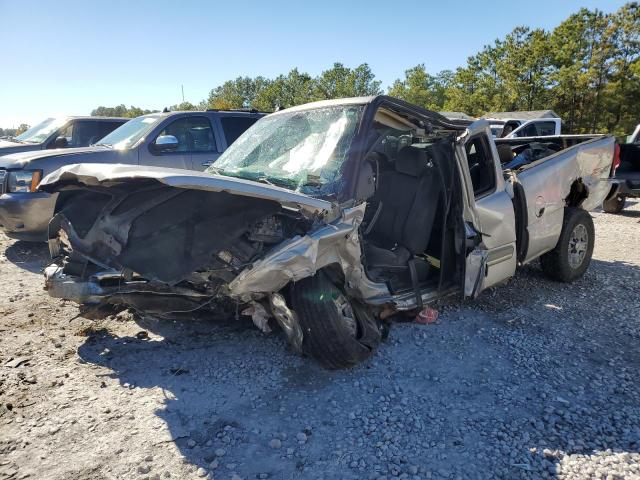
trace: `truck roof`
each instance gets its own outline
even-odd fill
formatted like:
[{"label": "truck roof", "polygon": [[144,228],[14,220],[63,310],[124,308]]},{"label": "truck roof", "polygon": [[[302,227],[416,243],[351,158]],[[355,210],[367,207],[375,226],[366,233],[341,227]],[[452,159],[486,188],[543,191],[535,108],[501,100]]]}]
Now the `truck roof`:
[{"label": "truck roof", "polygon": [[260,116],[268,114],[268,112],[263,112],[255,110],[235,109],[206,109],[208,110],[175,111],[161,112],[157,112],[141,115],[141,117],[166,117],[179,114],[187,114],[200,113],[207,114],[205,113],[213,114],[217,113],[226,114],[254,116]]},{"label": "truck roof", "polygon": [[439,113],[444,116],[450,119],[464,120],[468,120],[472,121],[476,119],[475,118],[463,112],[449,111],[440,111]]},{"label": "truck roof", "polygon": [[[121,117],[112,117],[90,116],[65,116],[61,118],[66,118],[70,120],[72,119],[75,120],[98,120],[105,121],[103,120],[110,121],[127,121],[131,120],[131,118]],[[49,117],[52,118],[56,118],[54,117]]]}]

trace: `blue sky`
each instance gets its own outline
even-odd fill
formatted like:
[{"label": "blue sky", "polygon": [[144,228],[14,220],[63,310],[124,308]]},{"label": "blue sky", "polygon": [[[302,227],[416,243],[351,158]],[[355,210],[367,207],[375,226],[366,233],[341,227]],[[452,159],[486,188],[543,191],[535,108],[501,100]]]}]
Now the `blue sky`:
[{"label": "blue sky", "polygon": [[206,97],[211,89],[228,79],[242,75],[271,77],[296,67],[315,76],[337,60],[351,67],[367,61],[385,88],[414,64],[425,63],[430,72],[458,67],[480,48],[520,25],[550,29],[583,6],[612,12],[626,2],[610,0],[539,0],[532,2],[501,0],[468,2],[430,1],[325,0],[313,2],[275,0],[265,1],[226,1],[60,0],[55,2],[0,0],[0,127],[17,126],[20,122],[34,123],[47,116],[63,114],[87,114],[98,105],[112,106],[120,103],[158,109],[181,101],[180,85],[184,85],[186,99],[195,103]]}]

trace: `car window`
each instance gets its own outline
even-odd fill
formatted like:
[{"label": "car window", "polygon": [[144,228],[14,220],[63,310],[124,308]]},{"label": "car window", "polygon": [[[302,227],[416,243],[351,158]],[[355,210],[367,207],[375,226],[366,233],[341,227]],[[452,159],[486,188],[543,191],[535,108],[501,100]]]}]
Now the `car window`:
[{"label": "car window", "polygon": [[490,149],[486,139],[482,136],[478,136],[468,141],[466,145],[467,160],[475,197],[481,196],[493,190],[495,186],[495,175],[494,164]]},{"label": "car window", "polygon": [[65,135],[69,144],[69,147],[82,147],[91,145],[96,143],[117,128],[120,124],[116,122],[82,121],[81,120],[72,123],[70,127],[72,132],[70,136]]},{"label": "car window", "polygon": [[538,135],[537,132],[536,125],[535,123],[531,123],[526,125],[516,132],[515,136],[520,137],[534,137]]},{"label": "car window", "polygon": [[257,118],[244,116],[222,116],[220,119],[227,143],[227,145],[231,145],[241,134],[257,121]]},{"label": "car window", "polygon": [[65,138],[68,146],[72,146],[74,131],[74,123],[72,122],[67,125],[61,129],[56,137],[51,143],[55,142],[59,138]]},{"label": "car window", "polygon": [[191,152],[201,152],[216,151],[216,144],[211,125],[209,121],[206,117],[198,116],[188,117],[178,119],[166,126],[158,136],[171,135],[175,137],[178,141],[178,147],[174,152],[184,153]]},{"label": "car window", "polygon": [[555,135],[556,126],[555,122],[549,121],[542,121],[540,122],[535,122],[536,127],[538,136],[546,136]]}]

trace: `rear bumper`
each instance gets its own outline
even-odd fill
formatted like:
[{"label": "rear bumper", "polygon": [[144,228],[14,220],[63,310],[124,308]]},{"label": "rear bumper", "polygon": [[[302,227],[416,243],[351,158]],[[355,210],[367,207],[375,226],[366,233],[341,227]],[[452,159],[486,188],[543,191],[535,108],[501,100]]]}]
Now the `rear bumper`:
[{"label": "rear bumper", "polygon": [[54,213],[57,196],[43,192],[34,192],[30,193],[7,193],[0,195],[0,228],[7,236],[21,240],[30,241],[46,241],[49,222]]}]

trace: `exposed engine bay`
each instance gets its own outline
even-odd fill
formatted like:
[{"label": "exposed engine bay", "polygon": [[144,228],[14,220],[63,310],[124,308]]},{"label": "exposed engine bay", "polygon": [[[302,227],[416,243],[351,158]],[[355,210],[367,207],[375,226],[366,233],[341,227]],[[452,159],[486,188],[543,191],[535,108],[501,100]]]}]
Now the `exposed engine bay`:
[{"label": "exposed engine bay", "polygon": [[285,239],[303,235],[311,229],[317,219],[283,207],[277,203],[219,192],[179,189],[141,181],[132,194],[117,189],[70,192],[69,200],[52,221],[50,227],[50,250],[61,266],[55,271],[58,276],[66,275],[79,285],[90,279],[102,288],[98,299],[97,292],[78,290],[76,302],[85,303],[104,302],[125,303],[147,311],[172,311],[170,304],[175,303],[178,311],[196,307],[216,296],[229,296],[227,285],[243,270]]}]

